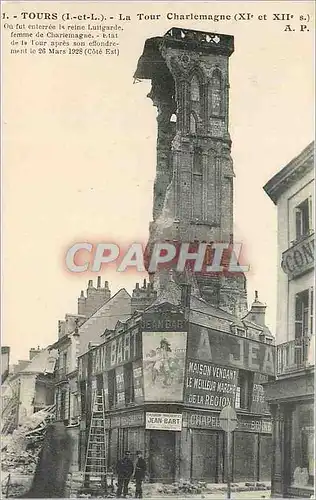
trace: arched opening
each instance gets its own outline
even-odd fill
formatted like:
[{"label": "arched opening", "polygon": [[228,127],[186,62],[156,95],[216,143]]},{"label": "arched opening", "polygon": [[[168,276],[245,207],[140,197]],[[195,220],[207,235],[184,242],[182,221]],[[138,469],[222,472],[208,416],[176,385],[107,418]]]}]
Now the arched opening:
[{"label": "arched opening", "polygon": [[211,85],[211,104],[212,114],[215,115],[220,115],[222,112],[222,77],[221,73],[219,69],[215,69],[212,76]]}]

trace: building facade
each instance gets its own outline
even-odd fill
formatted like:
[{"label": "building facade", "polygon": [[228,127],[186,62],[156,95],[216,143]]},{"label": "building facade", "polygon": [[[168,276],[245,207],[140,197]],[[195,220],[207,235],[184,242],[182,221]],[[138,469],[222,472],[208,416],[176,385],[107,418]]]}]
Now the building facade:
[{"label": "building facade", "polygon": [[2,433],[10,433],[20,425],[22,425],[26,419],[34,413],[54,405],[54,372],[57,356],[57,351],[48,349],[36,349],[32,348],[29,352],[29,360],[21,360],[17,365],[13,367],[13,372],[8,375],[5,382],[2,386]]},{"label": "building facade", "polygon": [[[80,391],[81,431],[81,469],[84,469],[91,419],[91,408],[95,393],[103,394],[105,404],[106,460],[108,470],[115,470],[116,462],[128,448],[134,456],[139,448],[144,450],[151,481],[171,483],[179,479],[224,482],[226,473],[224,433],[219,425],[219,415],[222,408],[228,404],[236,408],[238,416],[238,428],[234,433],[232,467],[233,481],[266,481],[270,480],[271,420],[262,384],[274,375],[274,348],[269,330],[246,319],[242,320],[224,311],[207,304],[204,300],[187,293],[188,303],[182,289],[171,278],[153,304],[144,311],[136,311],[126,322],[118,322],[115,329],[105,342],[92,348],[80,357],[78,376]],[[263,320],[261,304],[256,299],[250,312],[252,316],[259,314]]]},{"label": "building facade", "polygon": [[272,488],[273,495],[289,497],[310,497],[314,486],[314,358],[315,340],[314,327],[314,204],[314,143],[312,143],[271,179],[263,188],[277,206],[278,220],[278,253],[280,266],[278,272],[278,310],[276,337],[277,348],[276,382],[266,388],[273,418],[273,451]]},{"label": "building facade", "polygon": [[93,281],[89,280],[86,294],[82,291],[78,300],[78,314],[65,314],[65,320],[59,322],[58,334],[59,338],[50,348],[56,350],[58,354],[54,375],[55,389],[56,420],[64,422],[71,437],[73,446],[71,467],[73,471],[78,469],[79,453],[79,419],[80,413],[78,399],[78,357],[87,350],[89,345],[98,343],[102,340],[101,336],[107,329],[112,330],[119,319],[123,320],[131,315],[131,298],[124,288],[112,296],[106,280],[103,287],[99,276],[95,287]]}]

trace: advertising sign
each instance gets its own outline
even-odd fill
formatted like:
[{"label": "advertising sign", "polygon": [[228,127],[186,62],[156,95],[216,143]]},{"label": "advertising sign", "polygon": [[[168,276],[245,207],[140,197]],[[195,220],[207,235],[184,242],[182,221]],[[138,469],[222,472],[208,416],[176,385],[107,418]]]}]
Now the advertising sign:
[{"label": "advertising sign", "polygon": [[124,369],[122,366],[116,368],[116,382],[117,402],[117,406],[124,406],[125,404],[125,395],[124,374]]},{"label": "advertising sign", "polygon": [[188,348],[188,355],[192,358],[202,361],[216,362],[223,366],[248,370],[261,373],[267,375],[275,375],[275,347],[271,345],[230,334],[207,328],[196,325],[191,325],[191,333],[189,337]]},{"label": "advertising sign", "polygon": [[[222,430],[219,413],[206,412],[208,413],[198,412],[188,412],[187,416],[187,426],[190,428],[198,428],[205,429]],[[238,423],[235,431],[243,431],[259,433],[265,433],[270,434],[272,431],[272,424],[270,420],[257,418],[246,415],[238,414]]]},{"label": "advertising sign", "polygon": [[158,413],[146,412],[146,429],[159,430],[166,430],[181,431],[182,427],[182,414],[166,413]]},{"label": "advertising sign", "polygon": [[211,363],[188,359],[187,366],[185,384],[185,403],[194,406],[204,408],[220,409],[228,405],[233,407],[235,403],[235,399],[238,376],[238,370],[228,367],[224,367]]},{"label": "advertising sign", "polygon": [[104,401],[104,406],[107,411],[109,408],[109,401],[108,384],[108,374],[109,373],[105,372],[103,374],[103,383]]},{"label": "advertising sign", "polygon": [[251,408],[251,412],[260,414],[265,413],[269,414],[269,408],[265,398],[265,394],[264,383],[268,381],[268,376],[263,375],[259,373],[255,373],[254,376],[253,388],[252,397]]},{"label": "advertising sign", "polygon": [[141,333],[138,328],[129,332],[122,333],[110,341],[95,347],[78,358],[78,374],[79,380],[87,379],[90,375],[94,376],[102,373],[105,371],[132,361],[141,357]]},{"label": "advertising sign", "polygon": [[186,346],[187,332],[143,332],[143,361],[144,383],[144,391],[145,401],[157,401],[161,402],[166,401],[183,401],[183,395],[184,374],[185,366]]},{"label": "advertising sign", "polygon": [[134,399],[135,403],[142,403],[144,399],[143,378],[143,371],[142,360],[138,360],[133,363],[133,375],[134,395]]}]

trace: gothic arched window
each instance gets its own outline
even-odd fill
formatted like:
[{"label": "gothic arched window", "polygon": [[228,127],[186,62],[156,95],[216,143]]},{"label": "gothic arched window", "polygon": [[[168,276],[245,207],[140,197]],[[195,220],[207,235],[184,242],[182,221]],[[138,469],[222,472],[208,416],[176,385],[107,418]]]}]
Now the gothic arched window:
[{"label": "gothic arched window", "polygon": [[190,95],[191,101],[198,102],[200,101],[200,85],[198,77],[195,75],[194,75],[191,80],[190,89]]},{"label": "gothic arched window", "polygon": [[196,134],[196,119],[193,113],[191,113],[190,116],[190,133],[192,134]]},{"label": "gothic arched window", "polygon": [[211,104],[212,114],[215,115],[220,115],[222,112],[222,98],[223,100],[222,91],[222,77],[221,72],[217,69],[215,69],[212,76],[211,83]]}]

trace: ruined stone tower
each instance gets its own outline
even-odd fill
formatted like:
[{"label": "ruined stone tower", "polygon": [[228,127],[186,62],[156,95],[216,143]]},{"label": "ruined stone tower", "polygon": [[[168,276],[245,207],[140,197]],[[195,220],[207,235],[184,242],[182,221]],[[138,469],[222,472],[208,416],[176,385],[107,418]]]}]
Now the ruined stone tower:
[{"label": "ruined stone tower", "polygon": [[[175,240],[179,242],[233,242],[233,163],[231,157],[231,141],[228,129],[229,113],[229,58],[235,49],[233,36],[172,28],[162,37],[147,39],[134,78],[151,80],[152,88],[149,95],[157,109],[157,168],[154,188],[153,221],[150,226],[149,249],[155,241]],[[246,314],[247,305],[245,277],[205,276],[199,275],[197,279],[202,296],[214,305],[240,315]],[[153,277],[157,287],[163,287],[168,278],[166,273],[160,272]]]}]

